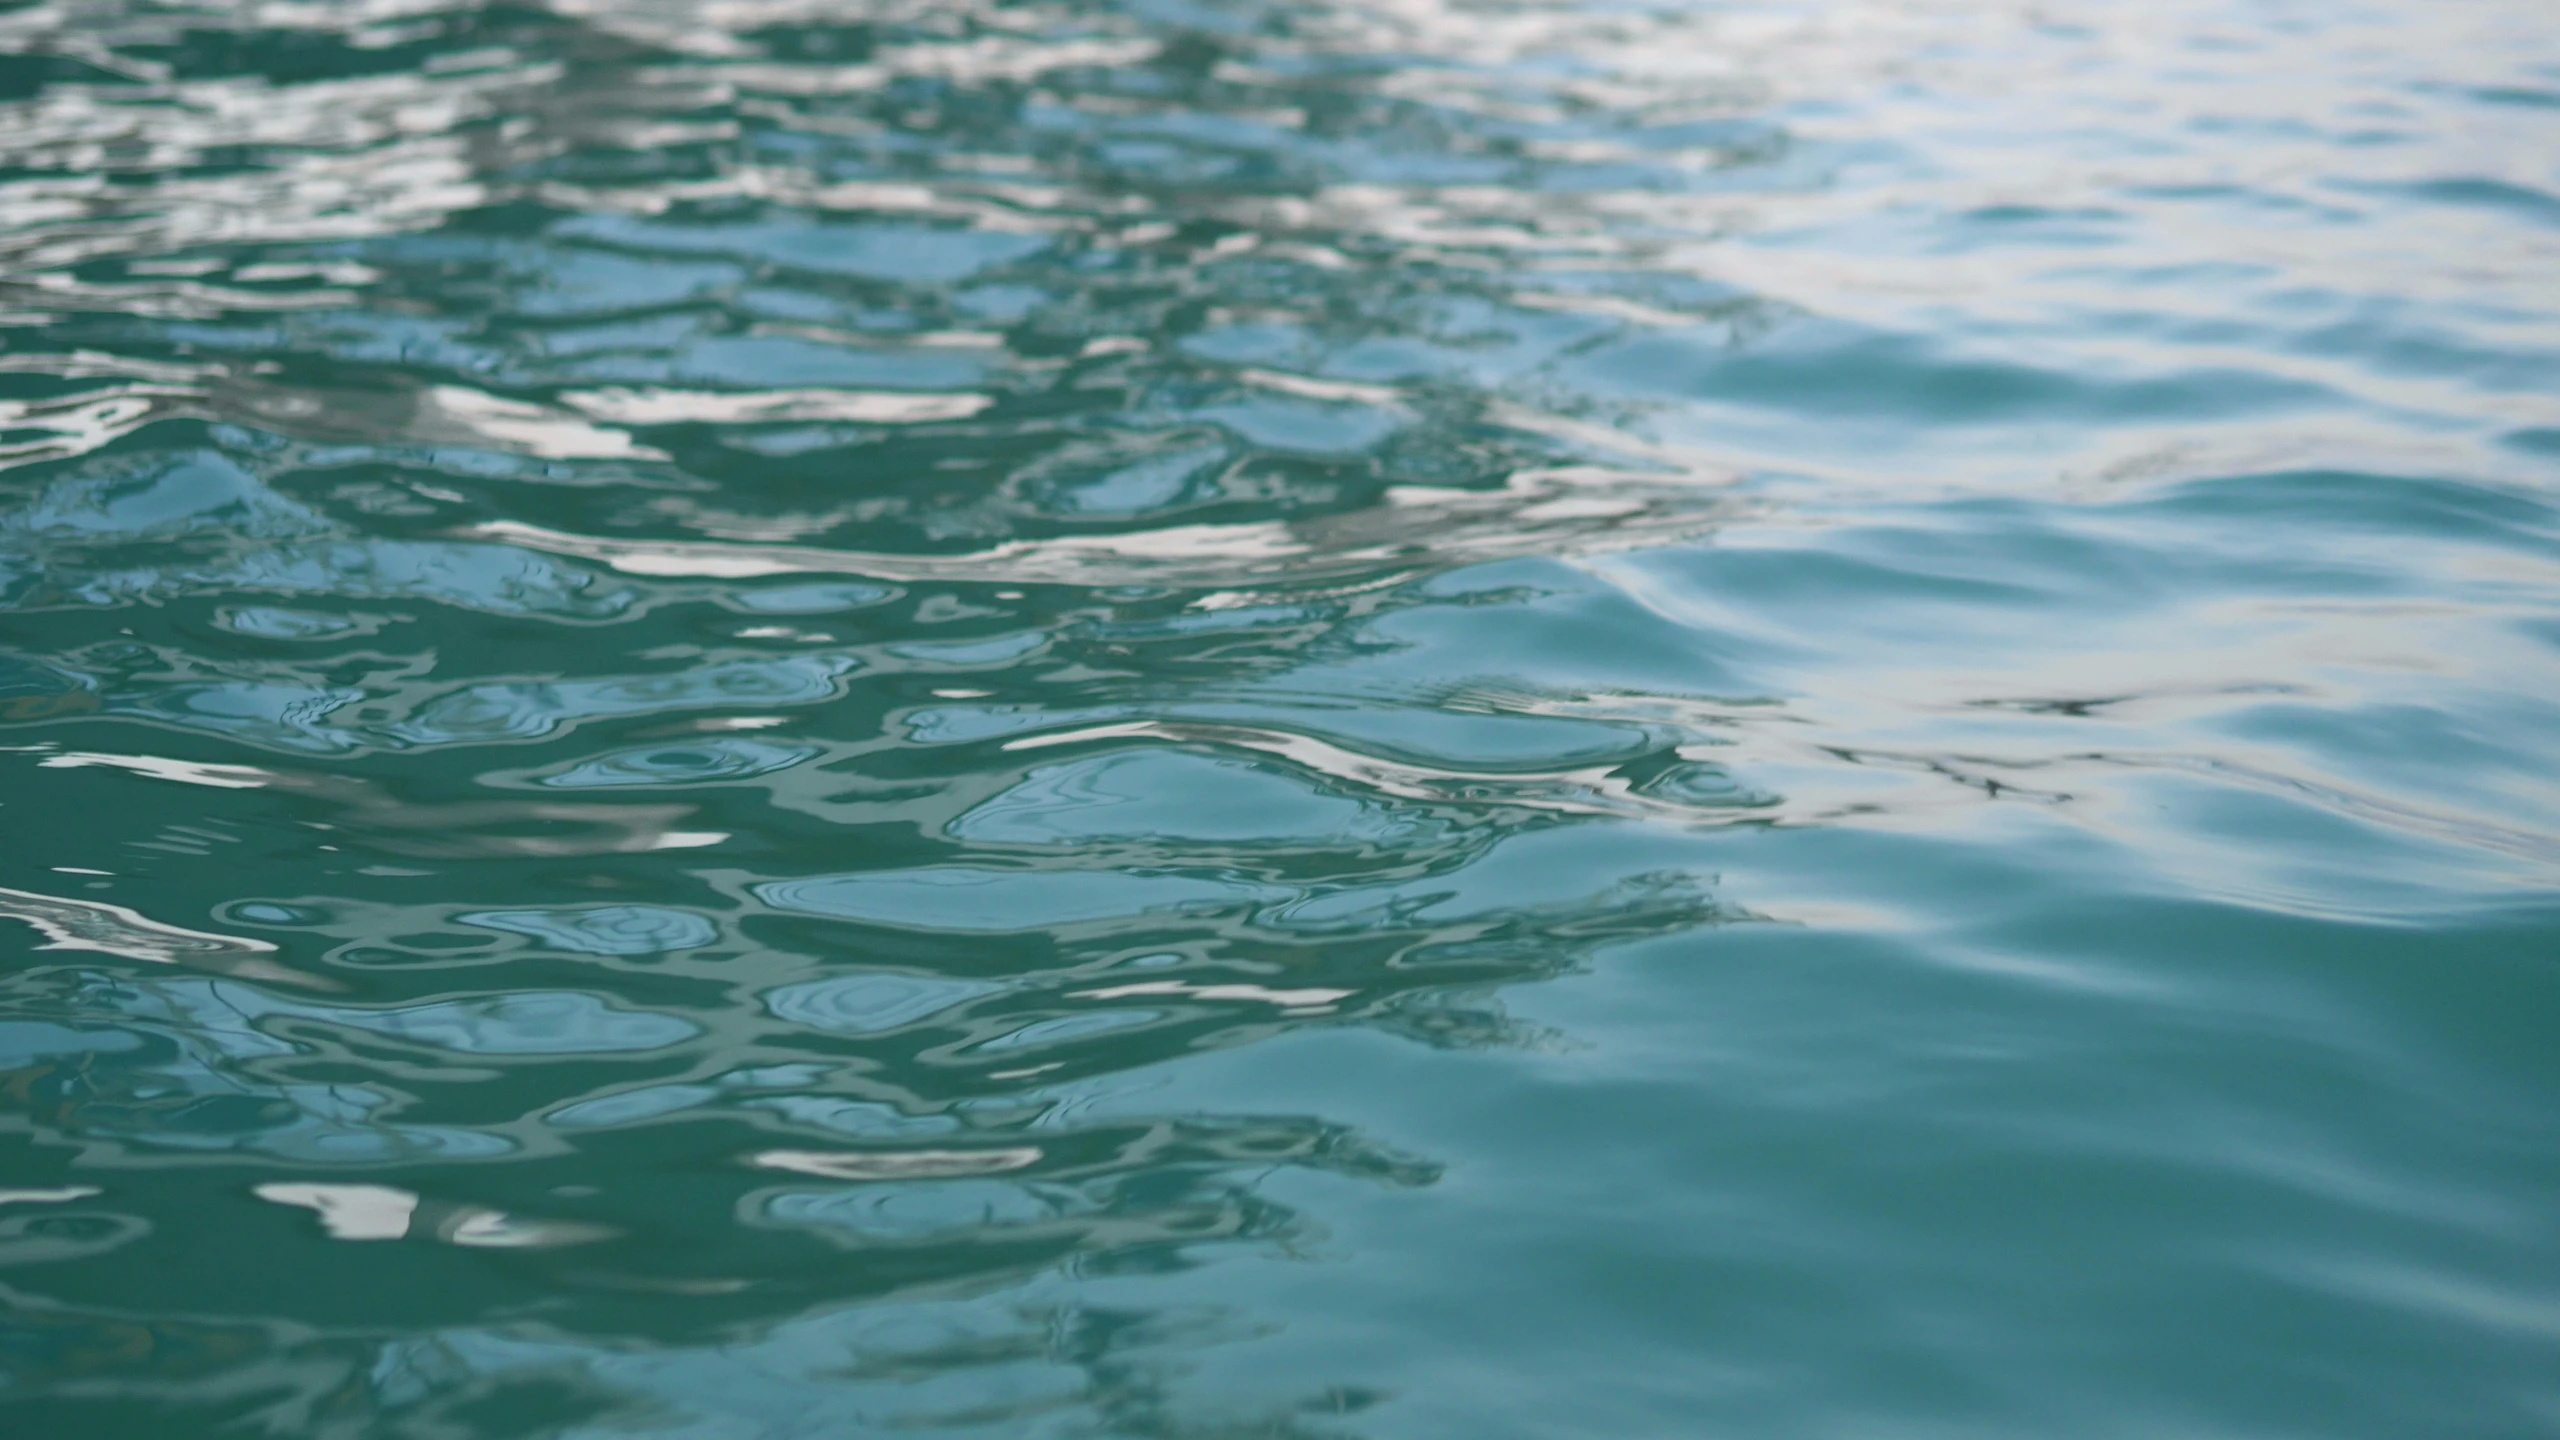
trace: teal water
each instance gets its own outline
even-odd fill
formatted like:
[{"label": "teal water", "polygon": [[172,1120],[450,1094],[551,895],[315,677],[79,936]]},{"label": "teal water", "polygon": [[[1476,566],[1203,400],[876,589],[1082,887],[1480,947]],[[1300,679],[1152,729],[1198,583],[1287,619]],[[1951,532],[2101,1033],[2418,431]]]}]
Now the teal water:
[{"label": "teal water", "polygon": [[2381,1440],[2560,1435],[2560,25],[2525,0],[1817,0],[1639,5],[1596,0],[538,0],[58,1],[0,6],[0,1432],[23,1437],[778,1440],[844,1436]]}]

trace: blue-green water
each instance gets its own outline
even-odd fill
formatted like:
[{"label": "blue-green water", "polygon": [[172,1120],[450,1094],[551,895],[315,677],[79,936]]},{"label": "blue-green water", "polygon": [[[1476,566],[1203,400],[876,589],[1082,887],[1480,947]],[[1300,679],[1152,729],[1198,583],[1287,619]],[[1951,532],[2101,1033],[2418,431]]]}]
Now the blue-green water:
[{"label": "blue-green water", "polygon": [[2526,0],[1780,0],[1759,4],[1413,0],[58,1],[0,7],[0,1430],[14,1437],[780,1440],[838,1436],[2386,1440],[2560,1435],[2560,28]]}]

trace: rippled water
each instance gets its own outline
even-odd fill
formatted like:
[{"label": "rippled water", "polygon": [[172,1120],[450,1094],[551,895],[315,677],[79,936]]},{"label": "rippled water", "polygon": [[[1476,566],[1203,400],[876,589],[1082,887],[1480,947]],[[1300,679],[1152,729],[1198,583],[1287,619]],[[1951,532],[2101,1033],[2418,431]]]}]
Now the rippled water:
[{"label": "rippled water", "polygon": [[0,1417],[24,1437],[1499,1437],[2534,1437],[2560,1430],[2560,26],[2525,0],[1815,0],[1642,6],[1597,0],[522,0],[55,0],[0,12]]}]

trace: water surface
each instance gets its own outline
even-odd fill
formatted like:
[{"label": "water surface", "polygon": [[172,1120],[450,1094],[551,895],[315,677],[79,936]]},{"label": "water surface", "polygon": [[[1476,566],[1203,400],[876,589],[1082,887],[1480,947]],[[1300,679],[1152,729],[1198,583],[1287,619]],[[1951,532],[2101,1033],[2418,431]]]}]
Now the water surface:
[{"label": "water surface", "polygon": [[2542,1437],[2560,1427],[2560,28],[2523,0],[1617,3],[1267,0],[343,0],[290,4],[65,0],[0,8],[0,1417],[23,1436],[755,1440],[795,1437]]}]

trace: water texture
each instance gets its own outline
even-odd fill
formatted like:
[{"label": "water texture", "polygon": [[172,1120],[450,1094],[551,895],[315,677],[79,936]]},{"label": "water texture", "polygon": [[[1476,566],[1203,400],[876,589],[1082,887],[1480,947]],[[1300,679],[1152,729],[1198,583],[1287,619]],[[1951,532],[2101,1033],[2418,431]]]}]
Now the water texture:
[{"label": "water texture", "polygon": [[249,0],[0,4],[0,1429],[19,1437],[780,1440],[802,1437],[2110,1437],[2524,1440],[2560,1430],[2560,25],[2526,0],[1672,0]]}]

